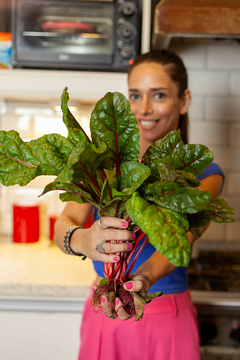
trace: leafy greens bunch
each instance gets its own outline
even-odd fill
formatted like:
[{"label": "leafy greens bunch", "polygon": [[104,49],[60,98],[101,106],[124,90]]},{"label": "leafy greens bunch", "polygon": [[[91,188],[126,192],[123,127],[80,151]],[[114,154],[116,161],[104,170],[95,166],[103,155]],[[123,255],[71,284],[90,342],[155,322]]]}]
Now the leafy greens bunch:
[{"label": "leafy greens bunch", "polygon": [[91,141],[68,108],[69,93],[65,87],[61,100],[63,120],[68,130],[68,138],[55,134],[49,134],[25,143],[16,131],[0,131],[0,182],[7,186],[18,184],[24,186],[37,176],[44,175],[56,175],[56,179],[45,187],[42,195],[53,190],[61,190],[60,199],[65,202],[90,203],[98,209],[101,216],[114,216],[127,220],[129,224],[128,228],[136,234],[132,251],[120,254],[120,261],[115,264],[104,264],[104,273],[106,277],[95,292],[92,300],[93,308],[98,309],[102,293],[106,294],[112,306],[112,312],[115,316],[114,303],[115,295],[121,298],[125,310],[137,320],[142,317],[144,305],[153,298],[162,294],[126,293],[121,284],[127,280],[136,261],[145,244],[149,242],[175,266],[187,266],[190,259],[191,249],[186,232],[190,231],[197,236],[201,236],[202,228],[211,220],[221,223],[235,221],[228,215],[235,213],[234,209],[229,207],[223,199],[211,200],[211,194],[197,188],[200,184],[197,176],[201,175],[205,167],[209,166],[213,159],[213,154],[206,146],[190,144],[184,145],[179,131],[173,131],[150,146],[139,163],[139,133],[137,121],[131,111],[129,101],[120,93],[107,93],[96,105],[90,118]]}]

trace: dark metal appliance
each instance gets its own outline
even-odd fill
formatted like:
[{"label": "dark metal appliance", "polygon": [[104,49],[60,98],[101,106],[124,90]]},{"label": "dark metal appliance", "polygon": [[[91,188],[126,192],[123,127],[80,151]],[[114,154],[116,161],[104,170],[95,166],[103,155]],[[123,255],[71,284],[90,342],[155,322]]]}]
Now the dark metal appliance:
[{"label": "dark metal appliance", "polygon": [[197,309],[201,343],[202,360],[240,360],[240,243],[213,243],[201,242],[200,251],[198,258],[193,260],[188,268],[189,286],[191,291],[192,299]]},{"label": "dark metal appliance", "polygon": [[24,68],[47,68],[112,71],[125,71],[131,62],[140,51],[141,39],[141,0],[107,0],[103,1],[95,0],[86,1],[78,0],[13,0],[12,18],[13,48],[13,67]]}]

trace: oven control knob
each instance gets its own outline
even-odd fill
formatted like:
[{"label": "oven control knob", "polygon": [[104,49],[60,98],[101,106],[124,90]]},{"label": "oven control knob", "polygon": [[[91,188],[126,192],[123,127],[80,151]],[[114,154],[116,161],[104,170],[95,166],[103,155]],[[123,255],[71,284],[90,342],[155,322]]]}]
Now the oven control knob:
[{"label": "oven control knob", "polygon": [[122,7],[122,11],[124,15],[129,16],[133,14],[135,10],[134,4],[131,3],[131,2],[127,2],[123,4]]},{"label": "oven control knob", "polygon": [[132,49],[128,46],[127,45],[123,46],[120,50],[120,52],[119,52],[121,57],[125,59],[130,58],[132,54]]},{"label": "oven control knob", "polygon": [[239,342],[240,344],[240,321],[236,322],[235,321],[231,327],[229,335],[233,340]]},{"label": "oven control knob", "polygon": [[200,337],[201,341],[205,342],[208,341],[212,340],[217,336],[218,332],[217,326],[213,323],[207,322],[206,323],[202,323],[200,326]]},{"label": "oven control knob", "polygon": [[121,28],[121,34],[126,38],[127,38],[131,37],[133,33],[133,29],[128,25],[123,25]]}]

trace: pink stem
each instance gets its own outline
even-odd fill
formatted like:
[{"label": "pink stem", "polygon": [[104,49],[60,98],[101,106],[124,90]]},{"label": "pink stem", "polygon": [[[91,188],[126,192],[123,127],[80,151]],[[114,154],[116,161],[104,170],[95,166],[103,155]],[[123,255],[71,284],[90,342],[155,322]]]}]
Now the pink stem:
[{"label": "pink stem", "polygon": [[149,240],[148,237],[146,237],[143,243],[140,247],[137,254],[136,255],[133,261],[126,274],[125,278],[127,279],[129,276],[139,256],[144,247],[148,242],[149,244]]},{"label": "pink stem", "polygon": [[135,252],[136,248],[138,244],[145,235],[145,233],[141,233],[137,239],[134,244],[134,246],[130,253],[131,254],[128,254],[127,264],[129,264],[130,261]]}]

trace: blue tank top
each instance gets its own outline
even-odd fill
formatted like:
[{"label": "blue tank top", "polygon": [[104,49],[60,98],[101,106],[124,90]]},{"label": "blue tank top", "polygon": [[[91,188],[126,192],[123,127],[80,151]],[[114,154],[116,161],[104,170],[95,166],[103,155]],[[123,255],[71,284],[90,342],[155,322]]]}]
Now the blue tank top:
[{"label": "blue tank top", "polygon": [[[188,283],[186,269],[185,267],[179,267],[168,275],[162,278],[155,283],[153,285],[149,290],[149,292],[153,292],[162,291],[164,294],[177,293],[184,291],[188,289]],[[135,264],[131,273],[133,273],[156,251],[155,247],[151,243],[147,243],[144,248],[137,260]],[[221,174],[224,178],[224,174],[218,165],[212,162],[211,165],[205,168],[201,176],[198,177],[199,181],[211,175],[216,174]],[[99,261],[93,261],[93,263],[95,270],[99,276],[104,277],[103,268],[103,263]],[[95,222],[99,217],[97,211],[95,213]],[[139,243],[142,244],[143,240]]]}]

